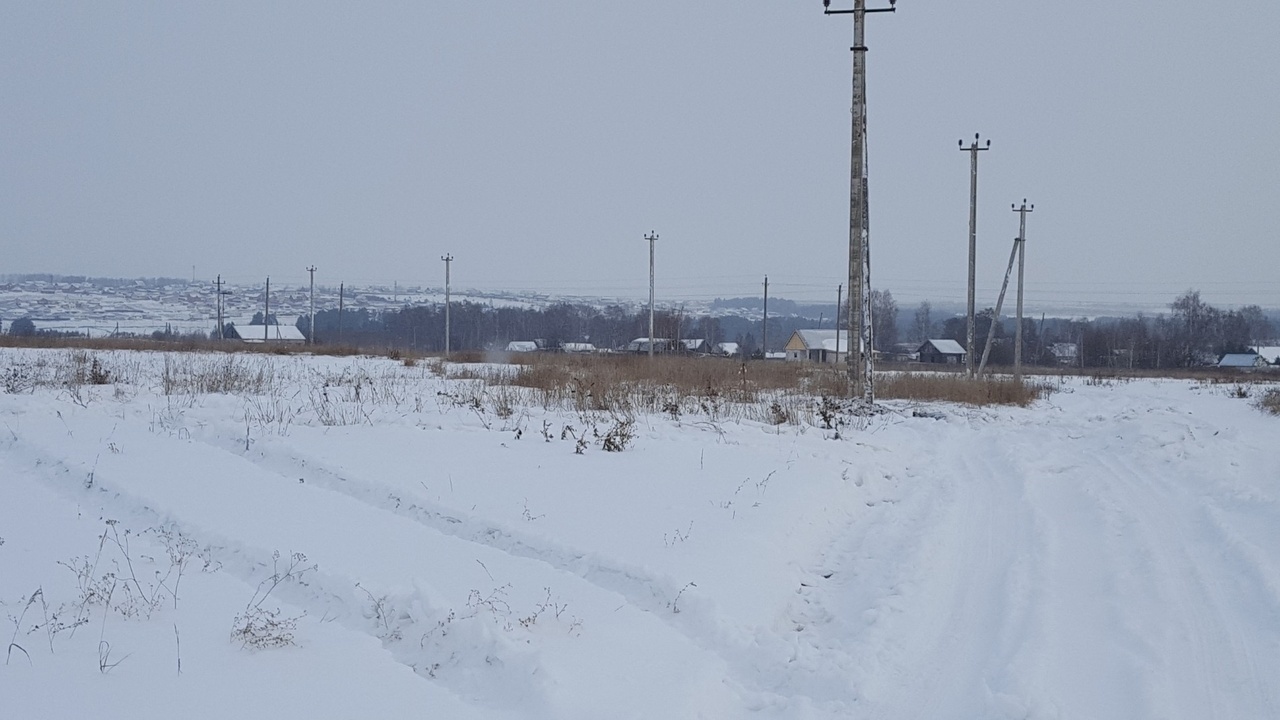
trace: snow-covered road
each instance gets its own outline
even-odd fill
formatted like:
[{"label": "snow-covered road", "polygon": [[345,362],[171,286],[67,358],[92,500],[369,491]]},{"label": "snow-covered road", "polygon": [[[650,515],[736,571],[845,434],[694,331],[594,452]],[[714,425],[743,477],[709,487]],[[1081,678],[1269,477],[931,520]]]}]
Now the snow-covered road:
[{"label": "snow-covered road", "polygon": [[[162,697],[191,708],[190,717],[277,717],[276,707],[321,718],[403,714],[410,707],[454,717],[599,718],[1259,718],[1280,716],[1280,422],[1219,387],[1167,380],[1098,385],[1075,380],[1029,409],[896,408],[836,438],[815,426],[640,417],[633,446],[622,453],[574,452],[584,422],[609,422],[535,407],[507,419],[464,410],[437,399],[449,381],[384,361],[290,358],[272,370],[283,380],[264,398],[209,394],[176,403],[141,383],[77,396],[49,389],[0,396],[0,599],[19,653],[0,667],[0,703],[29,718],[98,713],[122,697]],[[166,565],[154,528],[171,528],[198,543],[212,570],[186,576],[178,596],[141,618],[92,604],[87,627],[47,637],[23,604],[38,587],[52,608],[73,614],[84,583],[60,563],[100,548],[107,518],[134,532],[130,559],[109,543],[101,564],[123,577],[131,559],[143,592]],[[274,590],[270,604],[298,620],[295,647],[251,653],[227,642],[232,621],[271,570],[275,553],[303,552],[314,569]],[[309,414],[307,375],[362,365],[399,389],[398,400],[361,407],[352,424],[328,424]],[[167,717],[167,704],[128,707],[128,717]],[[107,670],[99,661],[104,639],[126,660]]]},{"label": "snow-covered road", "polygon": [[1208,402],[1170,406],[1170,393],[1193,395],[1184,384],[1134,385],[1109,389],[1078,387],[1050,398],[1055,409],[1015,420],[977,419],[939,432],[904,465],[893,507],[843,539],[828,558],[833,582],[810,596],[845,626],[835,632],[857,666],[849,687],[859,692],[867,717],[1226,718],[1275,716],[1280,706],[1280,506],[1276,505],[1280,479],[1274,420],[1237,412],[1243,403]]}]

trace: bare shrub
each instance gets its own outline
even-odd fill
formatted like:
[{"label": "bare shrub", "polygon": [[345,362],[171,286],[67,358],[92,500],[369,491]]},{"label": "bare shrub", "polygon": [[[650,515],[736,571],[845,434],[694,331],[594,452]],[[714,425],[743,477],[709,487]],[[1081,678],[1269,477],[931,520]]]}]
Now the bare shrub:
[{"label": "bare shrub", "polygon": [[497,417],[505,420],[511,418],[521,404],[522,399],[518,391],[510,387],[499,386],[492,388],[489,393],[492,410]]},{"label": "bare shrub", "polygon": [[165,353],[161,373],[161,389],[165,396],[182,395],[193,396],[213,393],[246,395],[267,393],[273,386],[277,377],[276,369],[270,358],[227,353],[218,355]]},{"label": "bare shrub", "polygon": [[279,609],[270,609],[252,606],[234,619],[231,637],[233,642],[239,642],[242,648],[250,648],[256,650],[263,650],[290,646],[295,644],[295,632],[299,617],[284,616]]},{"label": "bare shrub", "polygon": [[263,608],[263,604],[280,584],[301,582],[306,572],[316,569],[315,565],[306,566],[307,558],[303,553],[290,553],[288,566],[282,569],[280,565],[280,554],[277,550],[273,555],[273,573],[261,581],[243,611],[234,618],[231,633],[231,641],[240,643],[242,648],[251,648],[257,650],[285,647],[295,644],[294,632],[301,616],[291,617],[283,615],[280,609]]},{"label": "bare shrub", "polygon": [[[114,610],[123,617],[147,619],[169,599],[177,608],[179,584],[190,562],[201,555],[195,543],[170,527],[147,530],[140,534],[154,534],[164,546],[169,563],[167,568],[154,570],[149,577],[145,572],[140,576],[135,566],[135,554],[131,547],[131,539],[137,535],[128,529],[121,531],[116,520],[107,520],[105,529],[99,536],[99,545],[93,557],[86,555],[57,563],[76,575],[78,594],[74,622],[81,624],[87,620],[90,605],[101,605],[108,610]],[[99,572],[106,562],[113,570]],[[139,556],[138,560],[154,562],[154,559]],[[114,547],[115,553],[106,551]]]},{"label": "bare shrub", "polygon": [[1270,388],[1261,393],[1255,400],[1255,406],[1262,411],[1275,415],[1280,415],[1280,388]]},{"label": "bare shrub", "polygon": [[613,424],[604,434],[601,438],[602,449],[608,452],[620,452],[626,449],[634,440],[634,420],[629,417],[615,417]]}]

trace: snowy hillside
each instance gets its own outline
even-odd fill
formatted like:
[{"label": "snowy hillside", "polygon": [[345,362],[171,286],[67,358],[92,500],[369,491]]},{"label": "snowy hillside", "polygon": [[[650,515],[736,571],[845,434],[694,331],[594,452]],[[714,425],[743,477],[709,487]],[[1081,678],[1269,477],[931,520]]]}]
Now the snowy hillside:
[{"label": "snowy hillside", "polygon": [[441,378],[436,367],[375,359],[5,350],[0,354],[0,635],[0,707],[7,718],[285,718],[1261,718],[1280,715],[1280,421],[1217,386],[1152,380],[1106,385],[1072,381],[1029,409],[888,404],[893,411],[828,431],[812,412],[775,426],[732,408],[636,417],[552,408],[487,391],[474,380]]}]

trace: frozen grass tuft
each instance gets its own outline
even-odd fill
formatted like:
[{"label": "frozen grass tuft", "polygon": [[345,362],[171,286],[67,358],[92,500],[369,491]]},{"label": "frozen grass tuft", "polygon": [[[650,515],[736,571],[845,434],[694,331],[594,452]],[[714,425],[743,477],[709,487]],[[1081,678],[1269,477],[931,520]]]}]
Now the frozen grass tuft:
[{"label": "frozen grass tuft", "polygon": [[1280,388],[1270,388],[1260,394],[1255,401],[1255,405],[1262,411],[1275,415],[1280,415]]}]

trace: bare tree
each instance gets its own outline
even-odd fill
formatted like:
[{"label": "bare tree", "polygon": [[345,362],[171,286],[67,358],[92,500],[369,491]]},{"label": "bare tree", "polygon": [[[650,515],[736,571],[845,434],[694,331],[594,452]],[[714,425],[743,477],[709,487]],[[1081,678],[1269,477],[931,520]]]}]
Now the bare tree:
[{"label": "bare tree", "polygon": [[1175,300],[1170,305],[1172,312],[1170,333],[1174,350],[1177,356],[1177,362],[1180,366],[1187,367],[1199,364],[1203,355],[1210,351],[1219,329],[1218,322],[1220,314],[1217,310],[1203,301],[1198,290],[1190,290]]},{"label": "bare tree", "polygon": [[897,343],[897,321],[898,307],[889,290],[872,290],[870,299],[872,312],[873,338],[875,348],[882,351],[890,349]]},{"label": "bare tree", "polygon": [[1259,345],[1274,339],[1275,328],[1271,322],[1266,316],[1259,305],[1249,305],[1240,308],[1239,313],[1248,328],[1248,334],[1251,345]]},{"label": "bare tree", "polygon": [[914,315],[913,331],[915,340],[922,342],[928,339],[932,329],[931,308],[931,303],[925,299],[917,308]]}]

